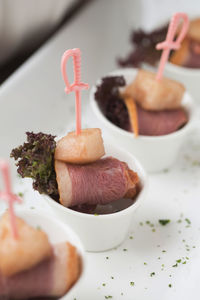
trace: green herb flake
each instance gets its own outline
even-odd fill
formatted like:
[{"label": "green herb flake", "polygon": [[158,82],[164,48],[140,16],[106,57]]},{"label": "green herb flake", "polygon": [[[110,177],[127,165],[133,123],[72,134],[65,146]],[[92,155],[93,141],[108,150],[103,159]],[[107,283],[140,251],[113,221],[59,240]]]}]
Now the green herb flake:
[{"label": "green herb flake", "polygon": [[130,282],[130,285],[133,286],[136,284],[134,282]]},{"label": "green herb flake", "polygon": [[24,195],[24,193],[20,192],[18,194],[19,197],[23,197]]},{"label": "green herb flake", "polygon": [[166,253],[166,250],[162,250],[163,253]]},{"label": "green herb flake", "polygon": [[156,229],[154,228],[153,227],[152,232],[156,232]]},{"label": "green herb flake", "polygon": [[180,219],[176,222],[178,223],[182,223],[182,220]]},{"label": "green herb flake", "polygon": [[130,236],[129,239],[133,239],[133,236]]},{"label": "green herb flake", "polygon": [[155,272],[153,272],[151,273],[150,274],[151,277],[155,276]]},{"label": "green herb flake", "polygon": [[181,264],[186,264],[188,262],[185,261]]},{"label": "green herb flake", "polygon": [[167,285],[169,286],[170,289],[172,286],[172,284]]},{"label": "green herb flake", "polygon": [[143,226],[143,222],[140,222],[139,225],[142,226]]},{"label": "green herb flake", "polygon": [[107,255],[106,259],[108,260],[109,258]]},{"label": "green herb flake", "polygon": [[94,216],[99,216],[99,214],[95,213],[94,212]]},{"label": "green herb flake", "polygon": [[128,251],[125,247],[123,250],[124,252]]},{"label": "green herb flake", "polygon": [[147,265],[146,261],[145,263],[144,261],[144,265]]},{"label": "green herb flake", "polygon": [[178,263],[181,263],[181,259],[179,259],[175,261]]},{"label": "green herb flake", "polygon": [[186,257],[187,260],[189,260],[189,257]]},{"label": "green herb flake", "polygon": [[114,298],[110,295],[106,296],[105,295],[105,299],[110,299]]},{"label": "green herb flake", "polygon": [[168,219],[160,219],[158,222],[163,226],[168,225],[166,224],[170,223],[170,220]]},{"label": "green herb flake", "polygon": [[185,218],[185,220],[188,224],[189,226],[191,223],[191,221],[187,218]]},{"label": "green herb flake", "polygon": [[107,285],[104,283],[101,285],[105,287]]},{"label": "green herb flake", "polygon": [[172,265],[172,267],[178,267],[178,266],[177,262],[176,264]]},{"label": "green herb flake", "polygon": [[111,275],[111,279],[114,279],[113,275],[112,277]]}]

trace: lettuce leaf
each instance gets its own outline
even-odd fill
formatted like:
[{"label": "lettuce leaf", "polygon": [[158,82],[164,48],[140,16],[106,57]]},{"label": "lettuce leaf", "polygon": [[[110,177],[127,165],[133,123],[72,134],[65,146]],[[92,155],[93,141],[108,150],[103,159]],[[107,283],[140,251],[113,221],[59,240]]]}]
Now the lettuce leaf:
[{"label": "lettuce leaf", "polygon": [[27,142],[12,150],[10,156],[17,160],[16,166],[18,167],[17,171],[21,176],[23,178],[28,177],[33,179],[33,188],[40,193],[49,195],[54,198],[54,199],[58,197],[58,188],[56,179],[56,175],[54,167],[54,154],[56,146],[55,137],[49,134],[45,134],[41,132],[37,133],[30,132],[26,132],[27,138]]}]

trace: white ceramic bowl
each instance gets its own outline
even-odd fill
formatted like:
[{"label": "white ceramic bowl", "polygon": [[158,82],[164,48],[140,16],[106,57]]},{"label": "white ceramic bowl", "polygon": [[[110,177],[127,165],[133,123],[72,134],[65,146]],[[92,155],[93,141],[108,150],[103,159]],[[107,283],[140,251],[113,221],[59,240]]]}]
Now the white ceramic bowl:
[{"label": "white ceramic bowl", "polygon": [[188,68],[176,65],[168,62],[165,67],[165,71],[164,72],[166,76],[179,81],[183,83],[187,89],[189,93],[193,96],[194,99],[200,102],[200,90],[199,86],[200,80],[200,69],[190,68]]},{"label": "white ceramic bowl", "polygon": [[82,264],[82,272],[78,280],[65,296],[59,299],[65,300],[70,299],[71,299],[70,296],[74,291],[80,284],[83,279],[85,273],[86,261],[84,250],[84,249],[80,240],[76,234],[70,228],[70,227],[65,224],[62,223],[54,217],[47,216],[45,213],[40,213],[36,212],[33,210],[18,209],[16,213],[16,214],[24,220],[30,225],[34,227],[40,226],[42,230],[44,230],[47,234],[51,243],[54,244],[62,242],[68,241],[76,247],[81,258]]},{"label": "white ceramic bowl", "polygon": [[98,252],[107,250],[115,247],[122,243],[126,236],[128,232],[130,225],[132,219],[135,211],[145,198],[147,187],[147,179],[146,174],[141,165],[135,158],[134,156],[127,152],[117,147],[105,143],[106,156],[112,156],[126,162],[130,168],[138,173],[142,184],[142,188],[137,198],[136,202],[127,208],[119,212],[103,215],[94,215],[77,212],[65,207],[53,200],[49,197],[45,195],[45,198],[53,210],[58,219],[64,222],[72,227],[80,237],[87,251]]},{"label": "white ceramic bowl", "polygon": [[[197,125],[197,119],[195,115],[195,107],[192,98],[186,91],[183,99],[183,105],[188,112],[189,116],[189,120],[187,124],[181,129],[173,133],[167,135],[159,136],[145,136],[141,135],[135,139],[133,133],[124,130],[118,127],[109,121],[103,114],[94,98],[94,94],[96,90],[96,85],[91,89],[90,98],[91,105],[96,116],[101,123],[103,131],[109,136],[110,141],[122,147],[127,150],[138,158],[144,167],[148,172],[157,172],[167,168],[171,167],[175,160],[184,141],[192,130],[196,129]],[[133,80],[137,73],[137,69],[132,68],[128,69],[121,69],[113,72],[108,75],[123,75],[128,85]],[[99,84],[100,80],[96,83]]]}]

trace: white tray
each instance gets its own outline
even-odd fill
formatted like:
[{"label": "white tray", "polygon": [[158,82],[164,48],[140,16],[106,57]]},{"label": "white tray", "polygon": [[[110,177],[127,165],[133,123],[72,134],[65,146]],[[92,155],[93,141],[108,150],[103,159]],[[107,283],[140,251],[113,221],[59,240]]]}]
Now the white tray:
[{"label": "white tray", "polygon": [[[184,146],[177,161],[173,168],[162,173],[150,176],[150,189],[145,203],[139,208],[134,217],[129,237],[119,248],[105,253],[87,253],[88,265],[87,276],[79,289],[74,292],[74,299],[81,300],[94,300],[106,299],[105,296],[113,296],[107,299],[146,300],[185,300],[192,296],[192,300],[199,300],[200,256],[200,220],[199,216],[200,206],[200,187],[199,183],[200,175],[200,139],[199,135],[194,135]],[[128,41],[131,28],[140,24],[150,28],[156,21],[171,15],[174,10],[199,10],[198,1],[192,1],[193,7],[189,1],[161,1],[145,1],[102,0],[92,3],[40,50],[34,56],[3,84],[0,90],[0,136],[1,140],[0,157],[9,157],[10,150],[24,141],[25,137],[25,131],[32,130],[60,134],[65,128],[73,129],[74,111],[74,95],[65,96],[64,85],[60,71],[60,59],[62,54],[67,48],[80,47],[82,51],[82,79],[91,85],[100,77],[116,68],[115,57],[125,55],[130,47]],[[25,186],[16,179],[15,190],[24,193],[25,202],[24,206],[46,211],[49,214],[53,213],[36,192],[31,191],[29,180],[25,180]],[[84,92],[82,97],[84,125],[98,126],[88,106],[88,92]],[[171,219],[170,225],[162,226],[158,224],[158,219]],[[177,263],[179,267],[172,267],[178,259],[182,259],[182,263]],[[13,167],[13,178],[16,178],[16,169]],[[186,218],[191,219],[191,224],[187,224]],[[154,228],[144,222],[150,221]],[[3,212],[4,206],[1,202],[0,208]],[[158,19],[155,11],[159,11]]]}]

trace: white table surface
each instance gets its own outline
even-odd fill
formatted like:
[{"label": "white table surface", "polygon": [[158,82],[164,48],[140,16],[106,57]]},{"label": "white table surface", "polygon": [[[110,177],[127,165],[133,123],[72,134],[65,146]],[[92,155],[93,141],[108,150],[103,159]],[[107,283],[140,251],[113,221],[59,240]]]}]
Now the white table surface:
[{"label": "white table surface", "polygon": [[[67,299],[88,300],[99,300],[111,295],[110,299],[141,300],[185,300],[192,296],[192,300],[199,300],[200,257],[199,253],[200,245],[200,220],[199,216],[200,206],[200,139],[198,133],[190,138],[184,146],[173,168],[162,173],[149,176],[150,182],[150,188],[146,201],[135,213],[129,235],[124,243],[116,249],[102,253],[87,253],[88,263],[87,275],[82,285]],[[115,57],[125,54],[130,47],[128,39],[131,28],[139,24],[152,26],[155,21],[155,9],[160,9],[159,19],[165,18],[176,9],[182,10],[182,3],[185,9],[191,9],[190,1],[177,1],[172,8],[171,1],[165,1],[165,10],[158,0],[144,2],[149,8],[149,15],[140,1],[104,0],[94,2],[83,11],[69,24],[65,27],[0,87],[0,134],[1,140],[0,157],[9,157],[10,150],[25,140],[24,132],[30,130],[60,134],[65,129],[73,129],[74,113],[74,104],[73,95],[65,96],[64,87],[60,72],[60,59],[63,52],[69,48],[80,47],[82,51],[82,80],[92,85],[97,78],[116,68]],[[44,202],[38,194],[30,189],[30,182],[26,180],[24,185],[20,180],[15,179],[15,191],[24,193],[24,206],[46,211],[49,214],[53,213]],[[98,126],[97,122],[93,116],[88,105],[88,92],[83,92],[82,96],[84,125]],[[159,225],[158,219],[171,219],[170,223],[165,226]],[[177,267],[172,267],[178,259],[182,260]],[[4,206],[1,202],[0,208],[3,212]],[[147,225],[145,221],[150,221],[152,225]],[[186,218],[191,221],[189,227]],[[133,287],[129,282],[135,282]],[[13,174],[17,171],[13,167]]]}]

